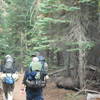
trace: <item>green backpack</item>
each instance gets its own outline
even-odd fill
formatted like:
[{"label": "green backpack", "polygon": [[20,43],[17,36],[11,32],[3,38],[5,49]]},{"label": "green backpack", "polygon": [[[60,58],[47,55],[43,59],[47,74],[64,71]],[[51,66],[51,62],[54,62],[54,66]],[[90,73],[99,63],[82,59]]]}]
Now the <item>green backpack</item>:
[{"label": "green backpack", "polygon": [[33,62],[30,64],[31,73],[30,71],[29,78],[31,76],[32,79],[32,76],[35,76],[31,74],[34,72],[36,72],[35,79],[36,80],[31,80],[27,79],[26,81],[26,85],[31,88],[44,88],[46,85],[46,81],[41,78],[42,76],[42,66],[41,62],[37,61]]},{"label": "green backpack", "polygon": [[31,64],[31,70],[34,71],[41,71],[42,67],[42,66],[41,62],[37,61],[33,62]]}]

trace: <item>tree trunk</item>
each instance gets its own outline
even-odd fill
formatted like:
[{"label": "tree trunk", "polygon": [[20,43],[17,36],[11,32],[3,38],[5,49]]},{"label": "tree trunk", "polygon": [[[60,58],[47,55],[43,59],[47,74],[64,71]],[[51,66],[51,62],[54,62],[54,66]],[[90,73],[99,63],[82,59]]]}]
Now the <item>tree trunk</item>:
[{"label": "tree trunk", "polygon": [[64,65],[63,57],[63,53],[61,52],[57,52],[57,64],[58,66],[63,65]]}]

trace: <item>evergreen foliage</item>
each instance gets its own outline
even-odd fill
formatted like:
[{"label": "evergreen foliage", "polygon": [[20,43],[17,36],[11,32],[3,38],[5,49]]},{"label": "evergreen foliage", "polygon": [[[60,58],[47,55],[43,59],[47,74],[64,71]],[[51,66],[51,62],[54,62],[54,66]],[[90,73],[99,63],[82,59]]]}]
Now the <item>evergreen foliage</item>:
[{"label": "evergreen foliage", "polygon": [[[59,51],[65,49],[55,44],[59,43],[60,40],[54,38],[58,35],[56,31],[56,26],[59,25],[63,25],[72,23],[70,19],[70,18],[65,17],[65,15],[61,15],[59,14],[63,12],[68,13],[70,12],[73,13],[81,9],[80,8],[78,5],[70,5],[64,4],[64,0],[22,0],[5,0],[4,3],[6,6],[5,5],[3,10],[3,6],[0,12],[1,24],[0,29],[4,30],[1,32],[4,34],[0,34],[0,49],[1,53],[2,51],[6,54],[9,53],[13,53],[19,60],[21,59],[23,60],[24,58],[26,63],[30,60],[29,57],[32,52],[50,49],[51,50]],[[67,41],[67,43],[65,42],[63,42],[65,46],[69,46],[72,48],[68,49],[65,50],[69,51],[76,51],[82,49],[89,49],[94,46],[94,42],[92,45],[92,42],[84,42],[83,40],[82,44],[81,42],[83,48],[78,48],[78,45],[81,43],[75,42]],[[92,0],[76,0],[80,3],[84,3],[89,2]],[[61,32],[59,36],[63,36]],[[19,57],[20,54],[22,58]],[[50,31],[53,30],[54,32]]]}]

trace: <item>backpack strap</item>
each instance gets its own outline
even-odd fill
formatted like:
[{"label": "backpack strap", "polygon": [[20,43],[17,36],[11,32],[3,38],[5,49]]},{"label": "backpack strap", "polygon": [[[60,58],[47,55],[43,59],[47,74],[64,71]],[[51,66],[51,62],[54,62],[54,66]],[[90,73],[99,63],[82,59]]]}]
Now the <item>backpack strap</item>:
[{"label": "backpack strap", "polygon": [[[10,73],[12,78],[13,78],[12,73]],[[6,76],[9,77],[7,74],[6,72]]]},{"label": "backpack strap", "polygon": [[42,67],[40,73],[41,78],[39,78],[43,81],[44,81],[44,77],[48,74],[47,73],[44,67],[45,63],[45,60],[42,64]]},{"label": "backpack strap", "polygon": [[44,71],[44,66],[45,62],[42,63],[44,64],[40,63],[42,64],[41,71]]},{"label": "backpack strap", "polygon": [[32,72],[32,61],[31,64],[29,66],[29,72]]}]

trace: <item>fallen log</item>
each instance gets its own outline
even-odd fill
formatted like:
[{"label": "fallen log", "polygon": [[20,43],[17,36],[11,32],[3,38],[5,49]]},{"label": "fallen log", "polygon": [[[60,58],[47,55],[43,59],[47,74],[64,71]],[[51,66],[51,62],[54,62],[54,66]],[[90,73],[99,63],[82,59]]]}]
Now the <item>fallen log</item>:
[{"label": "fallen log", "polygon": [[71,79],[73,78],[69,77],[64,78],[66,77],[59,77],[55,79],[55,83],[58,88],[63,88],[67,89],[76,90],[75,87],[77,87],[76,82]]}]

